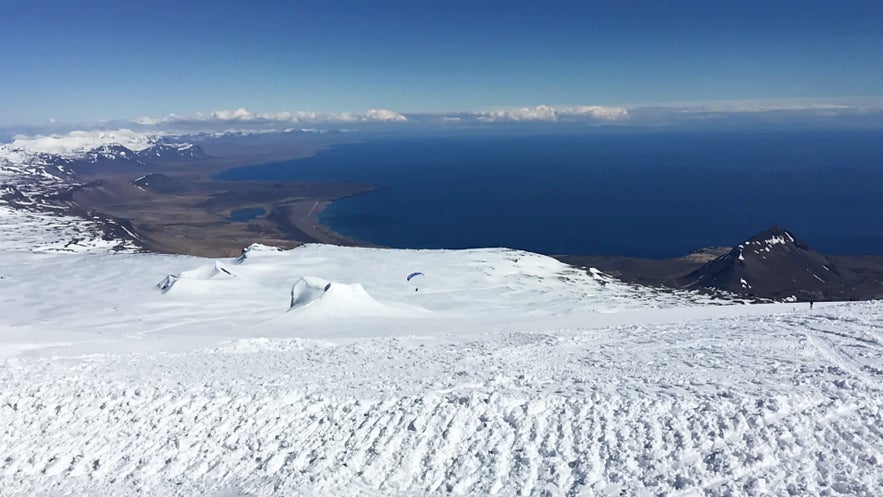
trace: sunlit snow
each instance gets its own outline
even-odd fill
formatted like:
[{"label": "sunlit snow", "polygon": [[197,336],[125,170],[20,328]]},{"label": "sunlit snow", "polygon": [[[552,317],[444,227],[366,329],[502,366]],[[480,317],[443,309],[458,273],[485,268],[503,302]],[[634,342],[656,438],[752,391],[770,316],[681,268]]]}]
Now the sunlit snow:
[{"label": "sunlit snow", "polygon": [[[596,272],[589,274],[540,255],[512,250],[421,251],[347,248],[311,244],[287,252],[256,244],[238,259],[219,260],[151,254],[54,254],[12,249],[0,261],[0,333],[2,356],[0,494],[5,495],[745,495],[874,495],[881,488],[883,377],[879,302],[826,305],[811,311],[803,304],[736,305],[690,293],[673,293],[626,285]],[[415,270],[425,273],[416,289],[405,277]],[[175,285],[159,289],[166,275],[175,275]]]}]

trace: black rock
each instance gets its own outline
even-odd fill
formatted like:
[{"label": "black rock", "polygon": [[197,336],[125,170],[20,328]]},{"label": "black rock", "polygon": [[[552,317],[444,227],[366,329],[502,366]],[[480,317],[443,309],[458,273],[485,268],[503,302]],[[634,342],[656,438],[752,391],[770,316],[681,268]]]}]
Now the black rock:
[{"label": "black rock", "polygon": [[186,186],[173,180],[164,174],[158,173],[153,173],[142,176],[131,181],[129,183],[143,190],[159,194],[171,194],[182,193],[187,190]]}]

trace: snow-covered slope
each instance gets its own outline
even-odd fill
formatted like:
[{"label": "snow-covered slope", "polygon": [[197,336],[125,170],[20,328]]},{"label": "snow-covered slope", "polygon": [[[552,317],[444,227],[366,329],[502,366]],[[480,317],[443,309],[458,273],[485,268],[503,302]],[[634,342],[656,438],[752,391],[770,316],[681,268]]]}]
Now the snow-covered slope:
[{"label": "snow-covered slope", "polygon": [[[123,129],[115,131],[75,131],[68,134],[30,137],[18,136],[10,143],[0,145],[0,246],[15,245],[23,249],[77,251],[114,250],[137,250],[137,238],[116,220],[97,217],[72,208],[64,202],[52,201],[60,194],[78,185],[74,170],[85,165],[97,167],[127,165],[142,166],[156,160],[177,160],[204,156],[201,149],[193,144],[172,142],[161,136],[144,134]],[[34,230],[39,231],[41,226],[50,234],[49,238],[31,235]]]},{"label": "snow-covered slope", "polygon": [[[883,483],[883,332],[879,325],[883,310],[878,302],[827,305],[813,310],[795,304],[729,305],[690,293],[666,293],[623,284],[601,274],[581,272],[544,256],[514,250],[406,251],[308,245],[289,251],[254,245],[236,261],[149,254],[51,254],[11,250],[0,264],[0,494],[5,495],[682,495],[877,495]],[[416,287],[405,279],[414,270],[425,274]]]}]

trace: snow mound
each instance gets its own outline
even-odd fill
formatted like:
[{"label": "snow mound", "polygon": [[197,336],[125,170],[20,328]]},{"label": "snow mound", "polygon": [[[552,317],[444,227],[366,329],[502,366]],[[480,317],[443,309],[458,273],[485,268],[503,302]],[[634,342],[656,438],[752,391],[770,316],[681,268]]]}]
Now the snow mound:
[{"label": "snow mound", "polygon": [[296,310],[310,305],[314,303],[326,293],[331,288],[331,282],[312,277],[303,277],[296,282],[292,287],[291,292],[291,301],[289,310]]},{"label": "snow mound", "polygon": [[202,266],[202,267],[189,271],[182,272],[179,278],[186,279],[204,280],[211,279],[230,279],[237,278],[237,276],[234,272],[219,261],[217,261],[212,265]]},{"label": "snow mound", "polygon": [[[212,265],[207,265],[188,271],[184,271],[177,275],[173,274],[168,275],[156,285],[164,294],[169,291],[176,285],[181,286],[181,280],[199,281],[214,280],[226,280],[237,279],[238,275],[218,260]],[[186,286],[201,288],[205,286],[197,282],[195,285],[187,283]]]},{"label": "snow mound", "polygon": [[383,317],[402,316],[410,314],[418,315],[417,308],[410,310],[402,306],[396,306],[379,302],[368,293],[360,283],[349,284],[329,281],[310,276],[299,279],[292,287],[289,311],[294,313],[299,317],[306,317],[320,319],[347,317]]},{"label": "snow mound", "polygon": [[243,250],[241,255],[234,260],[234,264],[242,264],[246,262],[249,257],[261,257],[267,255],[278,254],[283,251],[280,248],[256,243],[254,243]]},{"label": "snow mound", "polygon": [[170,290],[178,280],[180,276],[171,274],[168,275],[156,285],[160,290],[164,293]]}]

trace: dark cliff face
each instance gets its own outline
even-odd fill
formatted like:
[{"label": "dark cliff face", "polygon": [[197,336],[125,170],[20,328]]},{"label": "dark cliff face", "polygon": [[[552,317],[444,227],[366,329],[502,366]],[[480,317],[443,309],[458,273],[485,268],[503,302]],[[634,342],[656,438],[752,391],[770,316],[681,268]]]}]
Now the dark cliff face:
[{"label": "dark cliff face", "polygon": [[801,300],[836,299],[849,285],[848,278],[843,275],[829,258],[814,251],[806,244],[785,229],[776,226],[760,233],[738,245],[725,254],[709,262],[681,279],[682,285],[688,288],[713,288],[740,294],[773,299],[788,299],[792,297]]}]

